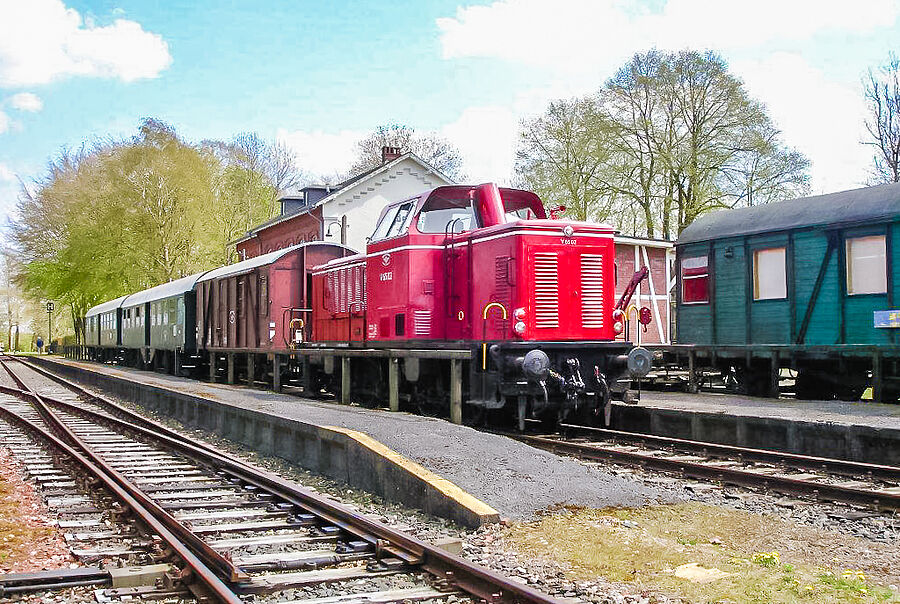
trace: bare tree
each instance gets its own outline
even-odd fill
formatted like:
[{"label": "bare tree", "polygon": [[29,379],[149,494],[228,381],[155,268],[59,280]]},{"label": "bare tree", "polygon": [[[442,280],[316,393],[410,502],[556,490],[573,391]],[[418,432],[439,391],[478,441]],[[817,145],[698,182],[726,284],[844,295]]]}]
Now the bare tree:
[{"label": "bare tree", "polygon": [[869,116],[865,123],[870,139],[864,143],[874,147],[872,185],[893,182],[900,182],[900,61],[892,52],[887,63],[876,70],[869,69],[864,85]]},{"label": "bare tree", "polygon": [[398,147],[403,153],[412,152],[453,180],[465,178],[461,171],[462,159],[458,149],[445,139],[435,133],[417,134],[413,127],[399,124],[381,125],[363,139],[358,141],[356,157],[349,169],[349,175],[359,174],[382,164],[382,147]]}]

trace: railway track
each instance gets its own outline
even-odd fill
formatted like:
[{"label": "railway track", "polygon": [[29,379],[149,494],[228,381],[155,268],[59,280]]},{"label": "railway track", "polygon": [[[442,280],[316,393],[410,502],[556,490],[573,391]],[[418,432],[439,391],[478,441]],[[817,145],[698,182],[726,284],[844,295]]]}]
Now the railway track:
[{"label": "railway track", "polygon": [[835,459],[800,455],[784,452],[748,448],[573,425],[562,424],[562,434],[543,435],[503,433],[507,436],[549,451],[595,461],[610,461],[705,480],[751,488],[761,488],[786,494],[821,500],[862,505],[885,511],[900,511],[900,468]]},{"label": "railway track", "polygon": [[[30,472],[50,478],[40,482],[64,489],[64,511],[72,516],[73,541],[91,543],[85,550],[119,556],[128,563],[169,561],[174,565],[156,585],[105,590],[97,596],[108,601],[131,597],[189,594],[197,601],[239,603],[244,596],[262,597],[266,594],[290,594],[288,600],[329,604],[360,602],[443,601],[449,598],[476,601],[538,603],[556,602],[551,597],[377,521],[317,493],[176,432],[22,360],[0,360],[16,387],[0,385],[0,443],[10,447]],[[56,382],[50,390],[33,384],[44,377]],[[81,584],[102,585],[102,576],[93,574]],[[36,586],[21,581],[13,586],[23,592]],[[318,597],[317,587],[331,586],[328,597]]]}]

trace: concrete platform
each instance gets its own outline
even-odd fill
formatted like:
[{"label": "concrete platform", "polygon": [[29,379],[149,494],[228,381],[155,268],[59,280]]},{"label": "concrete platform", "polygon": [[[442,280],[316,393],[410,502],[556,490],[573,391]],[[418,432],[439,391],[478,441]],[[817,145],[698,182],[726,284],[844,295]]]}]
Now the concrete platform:
[{"label": "concrete platform", "polygon": [[133,401],[182,422],[186,426],[205,429],[268,454],[279,456],[310,470],[419,509],[470,526],[497,520],[498,515],[525,519],[551,506],[564,505],[599,507],[640,505],[669,499],[669,495],[602,469],[542,451],[504,437],[486,434],[448,421],[405,413],[355,407],[231,385],[206,383],[172,376],[56,357],[41,357],[42,364],[87,386]]},{"label": "concrete platform", "polygon": [[736,395],[712,393],[687,394],[644,391],[638,405],[613,404],[612,427],[619,430],[647,432],[657,435],[766,449],[776,449],[802,454],[900,466],[900,405],[861,402],[819,401],[798,401],[783,399],[765,399]]}]

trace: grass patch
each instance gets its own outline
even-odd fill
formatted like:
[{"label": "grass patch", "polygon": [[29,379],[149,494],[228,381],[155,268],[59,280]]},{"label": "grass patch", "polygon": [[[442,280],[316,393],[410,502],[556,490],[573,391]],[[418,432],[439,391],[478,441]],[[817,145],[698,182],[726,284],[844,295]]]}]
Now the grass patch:
[{"label": "grass patch", "polygon": [[[520,552],[532,556],[554,559],[565,566],[571,579],[586,580],[602,577],[612,581],[632,584],[637,588],[675,593],[693,602],[751,602],[755,603],[834,602],[900,602],[900,596],[882,585],[895,579],[892,573],[882,573],[877,561],[862,569],[849,565],[847,561],[878,557],[878,546],[869,542],[860,543],[859,557],[846,544],[854,538],[796,526],[780,519],[696,503],[641,508],[597,510],[577,508],[553,511],[535,522],[517,524],[507,530],[506,539]],[[729,575],[706,583],[694,582],[674,575],[677,567],[695,562],[705,569],[718,569]],[[838,545],[844,560],[834,557]]]}]

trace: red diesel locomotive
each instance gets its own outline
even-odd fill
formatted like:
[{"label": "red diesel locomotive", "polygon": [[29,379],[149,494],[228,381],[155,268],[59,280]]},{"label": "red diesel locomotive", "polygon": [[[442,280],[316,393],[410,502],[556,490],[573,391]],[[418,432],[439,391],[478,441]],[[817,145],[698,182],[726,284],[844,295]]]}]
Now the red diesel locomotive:
[{"label": "red diesel locomotive", "polygon": [[[500,411],[515,418],[521,429],[529,417],[553,423],[574,414],[596,414],[608,404],[613,393],[625,391],[632,378],[647,374],[652,361],[648,351],[614,339],[622,330],[623,314],[614,300],[614,229],[607,225],[548,219],[542,202],[535,193],[485,184],[477,186],[444,186],[384,208],[365,253],[336,259],[312,269],[311,340],[306,346],[317,348],[356,347],[431,351],[435,354],[411,354],[403,358],[402,398],[420,408],[438,404],[444,409],[452,387],[450,352],[459,351],[468,362],[461,381],[461,397],[469,411]],[[384,401],[388,394],[388,359],[374,355],[356,359],[350,389],[356,397]],[[316,388],[337,389],[338,371],[327,357],[313,357],[309,366]]]}]

